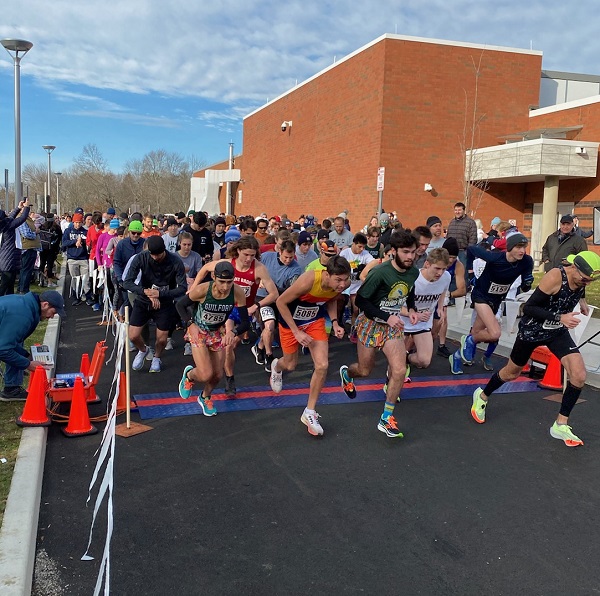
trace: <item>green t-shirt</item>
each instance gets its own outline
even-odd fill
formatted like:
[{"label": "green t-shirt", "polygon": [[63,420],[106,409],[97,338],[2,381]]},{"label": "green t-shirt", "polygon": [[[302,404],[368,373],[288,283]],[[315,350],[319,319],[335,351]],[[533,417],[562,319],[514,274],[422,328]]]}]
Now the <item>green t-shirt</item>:
[{"label": "green t-shirt", "polygon": [[321,264],[320,259],[315,259],[306,266],[305,271],[312,271],[325,270],[326,266]]},{"label": "green t-shirt", "polygon": [[[388,315],[399,315],[400,310],[406,303],[407,298],[419,274],[419,270],[415,266],[402,273],[393,267],[392,261],[387,260],[371,269],[367,275],[366,279],[358,291],[359,295]],[[386,322],[377,316],[374,320],[381,322]]]}]

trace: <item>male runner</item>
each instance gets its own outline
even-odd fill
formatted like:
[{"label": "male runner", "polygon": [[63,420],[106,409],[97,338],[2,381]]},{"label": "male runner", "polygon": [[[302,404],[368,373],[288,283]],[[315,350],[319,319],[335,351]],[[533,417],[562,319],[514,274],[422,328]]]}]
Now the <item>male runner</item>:
[{"label": "male runner", "polygon": [[336,319],[337,307],[336,299],[350,284],[350,265],[343,257],[335,256],[330,259],[325,270],[306,271],[278,298],[276,303],[279,313],[279,327],[280,341],[284,356],[272,362],[270,384],[274,393],[280,393],[282,389],[282,372],[295,370],[298,360],[298,346],[308,347],[313,361],[314,371],[311,380],[307,405],[300,420],[306,425],[309,433],[314,436],[323,435],[323,429],[319,421],[319,416],[315,409],[318,399],[326,378],[328,367],[328,335],[325,325],[325,309],[331,318],[335,335],[339,340],[344,336],[344,329]]},{"label": "male runner", "polygon": [[501,328],[496,313],[514,281],[521,275],[521,291],[525,292],[529,290],[533,281],[533,259],[525,253],[528,240],[523,234],[515,233],[507,238],[507,251],[490,251],[478,246],[469,246],[467,250],[468,261],[467,266],[469,271],[473,271],[473,258],[479,258],[487,262],[485,268],[476,282],[471,294],[472,305],[476,312],[476,317],[469,335],[463,335],[461,339],[461,348],[448,358],[452,374],[463,374],[462,361],[470,365],[474,360],[477,342],[492,344],[500,340]]},{"label": "male runner", "polygon": [[[586,371],[584,361],[569,331],[579,324],[579,314],[587,316],[589,309],[584,296],[586,287],[593,281],[600,279],[600,256],[590,251],[583,251],[575,255],[569,255],[566,260],[572,265],[555,268],[546,273],[524,307],[524,315],[520,321],[518,333],[507,365],[492,376],[485,388],[474,390],[471,414],[476,423],[485,423],[486,409],[490,395],[504,384],[517,378],[528,361],[535,348],[544,345],[560,360],[568,375],[568,380],[563,395],[560,411],[549,432],[552,437],[563,441],[569,447],[583,446],[583,441],[573,433],[568,423],[570,414],[578,399],[586,379]],[[580,306],[580,313],[573,311],[578,302]]]},{"label": "male runner", "polygon": [[406,370],[406,350],[403,331],[404,325],[400,317],[403,308],[412,323],[417,323],[417,314],[414,309],[414,300],[410,299],[412,288],[419,273],[413,266],[417,244],[413,235],[403,230],[393,232],[390,238],[390,244],[396,251],[394,259],[385,261],[371,270],[357,294],[356,303],[361,312],[356,321],[358,340],[357,348],[358,362],[349,366],[343,365],[340,369],[342,387],[347,396],[352,399],[356,397],[356,389],[353,381],[354,377],[367,377],[374,367],[377,351],[382,350],[388,360],[388,379],[384,411],[378,423],[378,429],[389,437],[403,437],[393,415],[396,401],[400,394],[404,382]]},{"label": "male runner", "polygon": [[[242,287],[246,298],[246,304],[249,316],[253,316],[261,307],[274,303],[279,294],[265,266],[256,258],[259,253],[259,244],[253,236],[243,236],[232,246],[228,250],[228,254],[233,255],[228,260],[233,265],[235,272],[234,283]],[[235,355],[234,351],[242,339],[237,337],[230,345],[226,346],[225,365],[226,386],[225,391],[228,396],[235,396],[236,390],[234,375]],[[192,288],[201,282],[208,273],[214,271],[216,264],[222,261],[213,261],[204,265],[198,274]],[[228,329],[233,329],[234,325],[240,323],[235,308],[227,321]],[[267,292],[266,296],[256,301],[256,293],[261,283]]]},{"label": "male runner", "polygon": [[[223,375],[225,354],[224,349],[233,343],[238,335],[246,331],[249,327],[248,315],[244,293],[241,287],[234,284],[234,269],[232,264],[227,261],[219,261],[212,272],[212,281],[197,285],[192,291],[177,302],[177,311],[188,330],[186,335],[192,346],[192,353],[195,366],[185,366],[179,386],[180,397],[187,400],[191,395],[194,382],[204,383],[204,387],[197,399],[205,416],[213,416],[218,413],[211,400],[212,390],[216,387]],[[238,308],[240,323],[237,327],[226,330],[226,322],[234,307]]]}]

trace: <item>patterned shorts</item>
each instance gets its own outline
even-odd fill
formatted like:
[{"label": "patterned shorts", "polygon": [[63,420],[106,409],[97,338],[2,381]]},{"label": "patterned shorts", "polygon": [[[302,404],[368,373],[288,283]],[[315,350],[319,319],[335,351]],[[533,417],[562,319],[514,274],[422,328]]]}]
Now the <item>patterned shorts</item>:
[{"label": "patterned shorts", "polygon": [[199,329],[198,341],[192,341],[188,333],[185,334],[184,339],[190,342],[192,347],[205,347],[214,352],[220,351],[224,349],[222,342],[226,332],[224,325],[215,330],[209,330]]},{"label": "patterned shorts", "polygon": [[382,348],[388,340],[399,339],[404,339],[404,334],[403,330],[393,328],[386,324],[377,322],[365,316],[363,312],[356,318],[356,328],[358,339],[365,347],[374,348]]}]

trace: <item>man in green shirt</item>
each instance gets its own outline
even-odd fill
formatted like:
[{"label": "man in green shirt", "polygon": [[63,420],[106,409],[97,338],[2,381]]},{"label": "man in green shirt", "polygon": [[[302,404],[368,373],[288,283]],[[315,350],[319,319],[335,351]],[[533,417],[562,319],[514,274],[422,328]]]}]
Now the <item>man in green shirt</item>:
[{"label": "man in green shirt", "polygon": [[408,316],[414,325],[417,321],[417,314],[414,307],[414,296],[412,289],[420,271],[413,266],[417,244],[415,238],[408,232],[401,230],[393,233],[389,242],[396,252],[395,259],[385,261],[371,270],[356,296],[356,304],[361,312],[356,320],[358,361],[350,366],[343,365],[340,369],[343,390],[350,399],[356,397],[356,389],[353,381],[355,377],[367,377],[374,367],[377,351],[381,350],[386,356],[388,363],[388,378],[384,411],[378,423],[378,429],[389,437],[402,439],[403,435],[398,429],[396,421],[393,415],[396,401],[400,394],[404,381],[406,369],[406,351],[404,339],[403,324],[400,315]]}]

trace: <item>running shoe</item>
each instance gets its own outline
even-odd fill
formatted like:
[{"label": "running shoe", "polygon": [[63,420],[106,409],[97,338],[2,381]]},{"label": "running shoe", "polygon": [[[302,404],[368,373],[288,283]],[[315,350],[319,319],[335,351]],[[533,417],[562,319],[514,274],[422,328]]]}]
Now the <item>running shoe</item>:
[{"label": "running shoe", "polygon": [[82,302],[82,300],[78,298],[76,298],[72,301],[71,305],[73,306],[77,306],[81,304]]},{"label": "running shoe", "polygon": [[410,378],[411,369],[410,365],[407,361],[406,368],[404,382],[407,383],[411,383],[412,381],[411,376]]},{"label": "running shoe", "polygon": [[476,345],[471,334],[467,335],[462,335],[461,340],[460,355],[464,363],[470,364],[472,363],[475,355],[476,349]]},{"label": "running shoe", "polygon": [[213,416],[217,414],[217,411],[210,397],[205,397],[201,395],[197,398],[198,403],[202,409],[204,416]]},{"label": "running shoe", "polygon": [[554,438],[558,439],[563,440],[565,444],[569,447],[574,447],[585,444],[582,440],[573,433],[570,426],[565,424],[559,424],[555,421],[553,425],[550,429],[550,435]]},{"label": "running shoe", "polygon": [[305,409],[301,417],[301,421],[306,425],[309,433],[314,436],[323,435],[324,433],[323,429],[319,422],[320,415],[315,412],[309,412],[308,409]]},{"label": "running shoe", "polygon": [[192,354],[192,347],[190,342],[186,342],[184,346],[184,351],[183,355],[186,356],[191,356]]},{"label": "running shoe", "polygon": [[473,394],[473,400],[471,410],[471,414],[473,418],[477,423],[481,424],[485,423],[485,419],[487,402],[480,397],[483,392],[483,388],[477,388]]},{"label": "running shoe", "polygon": [[265,364],[265,350],[258,347],[258,345],[254,345],[251,349],[252,354],[254,355],[255,359],[257,365],[264,366]]},{"label": "running shoe", "polygon": [[225,394],[229,397],[235,397],[236,395],[236,389],[234,376],[228,377],[230,376],[226,376],[225,379]]},{"label": "running shoe", "polygon": [[272,369],[272,364],[274,360],[274,358],[273,354],[265,354],[265,358],[264,367],[265,371],[270,373]]},{"label": "running shoe", "polygon": [[144,365],[145,360],[150,351],[150,347],[146,346],[146,351],[138,351],[138,353],[135,357],[132,364],[132,369],[137,371],[142,369]]},{"label": "running shoe", "polygon": [[271,366],[270,385],[273,392],[277,394],[281,392],[283,387],[282,378],[282,372],[277,372],[276,368],[278,361],[276,357],[272,362]]},{"label": "running shoe", "polygon": [[403,433],[399,431],[395,418],[392,416],[385,417],[382,415],[380,419],[377,427],[381,432],[385,433],[388,437],[395,438],[403,438]]},{"label": "running shoe", "polygon": [[355,326],[352,326],[351,331],[349,337],[351,343],[356,344],[358,343],[357,331]]},{"label": "running shoe", "polygon": [[175,346],[175,344],[172,338],[168,337],[166,345],[164,349],[167,350],[173,350]]},{"label": "running shoe", "polygon": [[179,384],[179,392],[180,396],[184,399],[189,399],[192,393],[194,383],[189,379],[187,375],[189,371],[193,370],[193,366],[188,365],[184,369],[182,377]]},{"label": "running shoe", "polygon": [[486,356],[485,353],[482,357],[481,361],[483,365],[483,368],[487,371],[493,371],[494,369],[491,356]]},{"label": "running shoe", "polygon": [[446,346],[447,345],[439,345],[437,351],[437,355],[440,356],[447,358],[451,356],[451,352],[449,350]]},{"label": "running shoe", "polygon": [[451,369],[451,374],[458,375],[463,374],[462,365],[462,361],[458,351],[449,357],[449,361]]},{"label": "running shoe", "polygon": [[94,303],[92,307],[93,311],[96,312],[100,311],[101,309],[100,304],[96,303]]},{"label": "running shoe", "polygon": [[147,351],[145,359],[148,361],[152,361],[154,357],[154,349],[149,347],[148,346],[148,351]]},{"label": "running shoe", "polygon": [[348,370],[348,366],[342,365],[339,372],[340,372],[341,382],[342,388],[349,399],[354,399],[357,395],[355,386],[352,379],[349,377]]},{"label": "running shoe", "polygon": [[157,373],[161,372],[161,359],[155,356],[152,360],[149,371],[151,373]]}]

